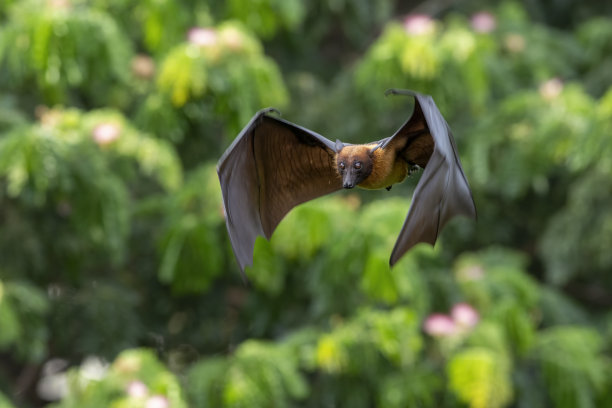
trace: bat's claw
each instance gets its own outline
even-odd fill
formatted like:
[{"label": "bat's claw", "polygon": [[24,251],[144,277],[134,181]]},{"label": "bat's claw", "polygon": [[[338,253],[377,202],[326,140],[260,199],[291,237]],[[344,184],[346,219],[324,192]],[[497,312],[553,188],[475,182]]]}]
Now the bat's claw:
[{"label": "bat's claw", "polygon": [[392,186],[387,186],[386,189],[388,191],[390,191],[392,188]]},{"label": "bat's claw", "polygon": [[369,153],[371,155],[378,149],[380,148],[384,148],[384,146],[383,142],[379,142],[376,146],[371,149]]},{"label": "bat's claw", "polygon": [[387,96],[391,94],[394,95],[407,95],[411,96],[416,97],[417,93],[414,91],[406,89],[404,89],[390,88],[385,91],[385,96]]},{"label": "bat's claw", "polygon": [[281,112],[277,109],[273,107],[269,107],[263,109],[258,112],[259,115],[264,115],[272,112],[280,116],[282,116]]}]

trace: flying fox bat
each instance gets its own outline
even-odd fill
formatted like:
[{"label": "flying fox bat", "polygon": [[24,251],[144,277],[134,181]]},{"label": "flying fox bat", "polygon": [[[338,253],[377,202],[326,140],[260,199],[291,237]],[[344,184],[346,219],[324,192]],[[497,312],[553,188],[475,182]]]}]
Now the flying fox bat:
[{"label": "flying fox bat", "polygon": [[415,98],[414,111],[409,119],[394,135],[376,142],[355,145],[339,141],[333,142],[313,131],[270,115],[271,109],[260,111],[255,115],[221,157],[217,165],[230,240],[241,271],[248,265],[252,265],[255,240],[260,235],[269,239],[282,219],[291,209],[299,204],[344,188],[351,189],[357,186],[368,189],[390,188],[393,184],[402,182],[415,166],[422,167],[424,171],[417,185],[408,214],[390,257],[390,266],[394,265],[411,247],[422,241],[434,245],[441,228],[453,217],[459,215],[476,218],[476,209],[469,186],[461,165],[450,129],[431,97],[407,90],[390,89],[386,93],[410,95]]}]

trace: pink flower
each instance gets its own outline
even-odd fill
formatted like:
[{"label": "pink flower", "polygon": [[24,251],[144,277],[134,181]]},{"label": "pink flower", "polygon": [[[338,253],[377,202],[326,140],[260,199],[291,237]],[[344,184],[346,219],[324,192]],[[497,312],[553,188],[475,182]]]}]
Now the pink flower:
[{"label": "pink flower", "polygon": [[97,144],[101,146],[106,145],[112,142],[118,138],[120,134],[120,128],[118,125],[111,123],[102,123],[95,127],[92,132],[92,136],[94,140]]},{"label": "pink flower", "polygon": [[456,327],[455,323],[451,317],[447,315],[441,314],[431,314],[426,320],[424,324],[424,331],[428,334],[435,337],[446,337],[452,335],[456,332]]},{"label": "pink flower", "polygon": [[454,322],[457,326],[465,328],[472,328],[478,323],[480,318],[478,313],[473,307],[466,303],[459,303],[454,305],[451,311],[451,315]]},{"label": "pink flower", "polygon": [[204,28],[196,27],[189,30],[187,37],[188,41],[193,44],[202,47],[214,46],[217,42],[217,33],[215,29],[209,28]]},{"label": "pink flower", "polygon": [[472,27],[474,31],[481,33],[487,33],[491,32],[495,29],[497,24],[496,19],[494,15],[486,11],[482,11],[473,15],[470,22]]},{"label": "pink flower", "polygon": [[559,96],[563,89],[563,82],[558,78],[553,78],[540,85],[539,92],[542,98],[546,100],[550,100],[554,99]]},{"label": "pink flower", "polygon": [[131,381],[128,385],[126,389],[127,394],[131,397],[138,398],[142,398],[148,395],[148,389],[147,387],[143,382],[135,380],[136,381]]},{"label": "pink flower", "polygon": [[169,408],[170,404],[167,398],[161,395],[155,395],[149,398],[148,398],[145,404],[145,408]]},{"label": "pink flower", "polygon": [[412,14],[407,16],[404,20],[404,27],[405,31],[409,34],[416,35],[422,35],[428,33],[432,31],[434,27],[434,23],[431,17],[427,15],[423,14]]}]

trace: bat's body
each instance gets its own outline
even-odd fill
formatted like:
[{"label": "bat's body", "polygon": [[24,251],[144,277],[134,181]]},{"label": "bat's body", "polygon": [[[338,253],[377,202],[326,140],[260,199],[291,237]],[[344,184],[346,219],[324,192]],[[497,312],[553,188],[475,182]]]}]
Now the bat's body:
[{"label": "bat's body", "polygon": [[257,236],[262,235],[269,239],[281,219],[296,205],[343,188],[390,189],[392,185],[403,181],[413,168],[417,166],[425,169],[415,191],[411,207],[392,253],[390,261],[391,266],[407,251],[418,242],[434,244],[442,227],[452,216],[463,215],[475,218],[476,212],[468,183],[462,170],[450,130],[431,98],[414,92],[392,90],[393,93],[405,93],[415,97],[415,109],[409,120],[392,136],[376,142],[359,145],[345,144],[339,141],[335,143],[316,133],[286,121],[268,115],[270,110],[261,111],[251,120],[220,159],[218,167],[229,235],[241,269],[252,262],[254,244]]}]

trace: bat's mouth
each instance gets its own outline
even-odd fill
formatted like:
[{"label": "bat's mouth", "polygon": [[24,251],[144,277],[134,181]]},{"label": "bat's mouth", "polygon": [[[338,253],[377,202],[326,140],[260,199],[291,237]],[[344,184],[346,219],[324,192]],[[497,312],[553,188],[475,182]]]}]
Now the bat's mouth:
[{"label": "bat's mouth", "polygon": [[355,187],[355,184],[353,183],[346,183],[346,181],[343,185],[343,188],[347,189],[351,189]]}]

